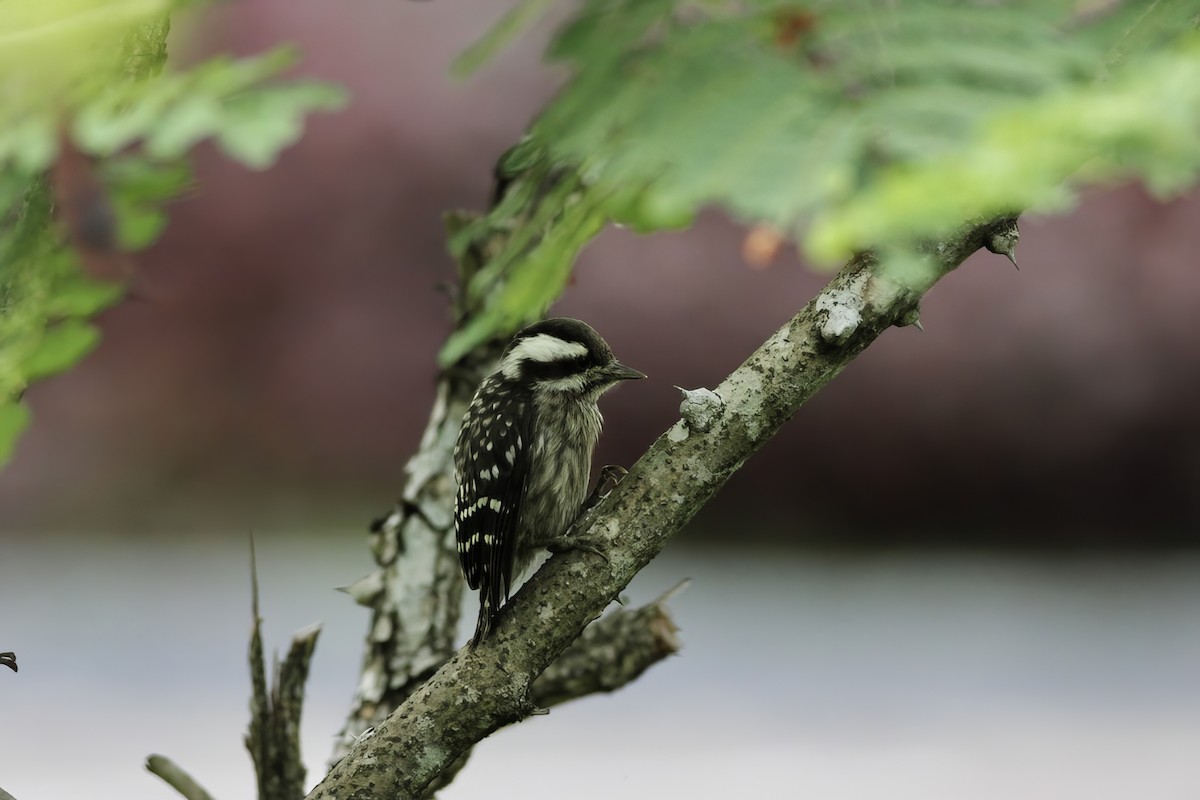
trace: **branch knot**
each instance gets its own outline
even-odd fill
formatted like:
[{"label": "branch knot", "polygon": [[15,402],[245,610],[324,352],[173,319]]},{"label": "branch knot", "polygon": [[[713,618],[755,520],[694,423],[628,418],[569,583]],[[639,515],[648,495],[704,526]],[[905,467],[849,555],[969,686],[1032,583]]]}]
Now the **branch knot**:
[{"label": "branch knot", "polygon": [[818,323],[818,332],[822,340],[827,344],[839,347],[847,343],[857,330],[862,321],[862,311],[866,304],[864,290],[869,280],[868,271],[864,270],[853,275],[843,288],[830,287],[817,296],[815,303]]},{"label": "branch knot", "polygon": [[715,392],[703,387],[691,390],[676,386],[683,396],[679,409],[681,416],[692,432],[703,433],[708,432],[723,413],[724,409],[724,400]]}]

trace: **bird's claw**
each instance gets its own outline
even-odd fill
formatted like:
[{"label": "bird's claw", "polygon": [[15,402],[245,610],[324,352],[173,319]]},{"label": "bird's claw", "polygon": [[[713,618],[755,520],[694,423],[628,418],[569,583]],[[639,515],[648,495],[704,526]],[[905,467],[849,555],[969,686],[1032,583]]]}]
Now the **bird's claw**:
[{"label": "bird's claw", "polygon": [[606,542],[599,537],[585,536],[573,533],[573,528],[563,535],[544,544],[545,548],[550,552],[556,554],[573,550],[581,550],[599,556],[607,563],[611,562],[605,550]]},{"label": "bird's claw", "polygon": [[618,465],[607,465],[601,468],[598,481],[592,493],[583,504],[583,511],[589,511],[612,492],[620,481],[628,474],[628,470]]},{"label": "bird's claw", "polygon": [[582,528],[586,528],[586,521],[592,510],[598,503],[610,494],[615,487],[629,472],[619,465],[607,465],[601,468],[598,482],[594,490],[583,504],[578,518],[561,536],[536,544],[555,554],[572,550],[580,550],[600,556],[607,563],[611,563],[607,553],[608,542],[603,537],[575,533]]}]

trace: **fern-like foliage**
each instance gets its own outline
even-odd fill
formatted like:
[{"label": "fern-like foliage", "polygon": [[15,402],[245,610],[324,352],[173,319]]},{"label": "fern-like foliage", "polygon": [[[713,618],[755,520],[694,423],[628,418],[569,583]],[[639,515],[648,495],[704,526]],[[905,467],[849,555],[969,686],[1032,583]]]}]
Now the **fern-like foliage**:
[{"label": "fern-like foliage", "polygon": [[167,224],[162,203],[183,193],[191,182],[185,156],[197,142],[210,138],[230,157],[256,169],[269,166],[281,149],[298,139],[307,113],[339,107],[343,94],[332,86],[308,81],[276,82],[273,78],[296,59],[287,49],[244,60],[217,58],[180,73],[166,66],[171,0],[0,0],[0,465],[5,461],[30,414],[19,398],[29,382],[68,369],[94,347],[100,337],[88,318],[121,298],[122,252],[151,245]]},{"label": "fern-like foliage", "polygon": [[490,337],[503,335],[523,325],[532,310],[546,309],[561,293],[570,275],[573,258],[563,258],[563,253],[576,253],[603,228],[606,218],[576,170],[558,168],[541,142],[530,136],[504,154],[496,169],[496,201],[491,213],[482,217],[451,217],[449,249],[460,265],[460,288],[458,313],[469,321],[452,336],[439,356],[443,365],[448,367]]},{"label": "fern-like foliage", "polygon": [[[1200,45],[1195,32],[1200,8],[1187,0],[1085,3],[1069,0],[588,0],[553,39],[547,58],[570,66],[572,78],[531,127],[551,166],[575,169],[586,189],[578,200],[611,219],[647,230],[678,227],[707,205],[721,206],[741,220],[792,235],[819,263],[834,264],[857,250],[871,249],[914,269],[926,244],[976,217],[1011,211],[1061,209],[1080,185],[1118,178],[1141,178],[1166,191],[1192,185],[1200,158]],[[472,49],[460,67],[471,67],[546,3],[526,0],[494,34]],[[552,257],[570,262],[578,251],[562,247]],[[545,309],[525,307],[526,320]]]}]

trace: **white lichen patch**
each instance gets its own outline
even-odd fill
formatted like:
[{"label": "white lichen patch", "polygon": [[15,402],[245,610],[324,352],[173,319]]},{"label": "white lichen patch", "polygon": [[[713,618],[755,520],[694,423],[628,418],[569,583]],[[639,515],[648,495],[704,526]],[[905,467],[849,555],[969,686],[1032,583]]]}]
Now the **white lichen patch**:
[{"label": "white lichen patch", "polygon": [[692,390],[676,387],[682,393],[683,397],[679,407],[680,413],[690,430],[700,433],[709,432],[724,410],[724,402],[718,394],[706,388],[700,388]]},{"label": "white lichen patch", "polygon": [[447,752],[444,748],[434,745],[427,745],[422,748],[418,763],[422,770],[430,772],[444,765],[447,759]]},{"label": "white lichen patch", "polygon": [[380,615],[376,620],[371,632],[371,640],[375,642],[388,641],[391,637],[393,629],[392,618],[387,615]]},{"label": "white lichen patch", "polygon": [[515,698],[524,698],[528,695],[529,683],[520,672],[511,674],[509,682],[509,696]]},{"label": "white lichen patch", "polygon": [[382,569],[378,569],[360,578],[349,586],[340,590],[349,594],[356,603],[369,607],[383,592],[385,588],[385,580]]},{"label": "white lichen patch", "polygon": [[713,477],[712,473],[705,460],[701,458],[694,457],[687,460],[686,465],[689,474],[695,482],[702,484],[710,482]]},{"label": "white lichen patch", "polygon": [[674,443],[678,443],[687,439],[689,435],[688,427],[684,421],[680,420],[668,431],[667,436],[668,440]]},{"label": "white lichen patch", "polygon": [[681,494],[677,493],[673,493],[670,497],[671,501],[679,506],[685,502],[685,497]]},{"label": "white lichen patch", "polygon": [[618,536],[620,532],[620,520],[610,517],[604,522],[604,536],[610,540],[611,540]]},{"label": "white lichen patch", "polygon": [[820,294],[816,299],[815,310],[824,317],[820,320],[819,334],[826,343],[834,345],[842,345],[855,333],[862,321],[861,312],[865,305],[864,291],[869,280],[869,274],[865,270],[855,275],[847,284],[845,288],[828,290]]},{"label": "white lichen patch", "polygon": [[756,440],[761,432],[763,393],[763,378],[756,370],[744,366],[736,371],[719,386],[717,390],[734,418],[741,421],[750,437]]}]

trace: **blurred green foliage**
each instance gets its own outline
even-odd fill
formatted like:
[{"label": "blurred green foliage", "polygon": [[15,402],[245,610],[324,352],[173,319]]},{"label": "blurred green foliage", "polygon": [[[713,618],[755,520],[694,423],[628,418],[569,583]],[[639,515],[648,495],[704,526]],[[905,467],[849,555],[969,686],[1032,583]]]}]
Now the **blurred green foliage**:
[{"label": "blurred green foliage", "polygon": [[[1080,185],[1140,178],[1159,191],[1173,193],[1194,184],[1200,161],[1200,10],[1189,0],[1079,2],[1075,0],[896,0],[814,0],[804,3],[775,0],[586,0],[552,38],[547,57],[570,67],[571,79],[531,126],[542,151],[538,168],[577,176],[571,202],[590,211],[587,230],[598,229],[597,219],[612,219],[643,231],[680,227],[706,206],[721,206],[738,219],[792,237],[818,264],[835,265],[856,251],[872,249],[910,270],[932,242],[971,220],[1019,210],[1060,210],[1071,203]],[[542,242],[536,258],[526,258],[528,243],[511,242],[496,258],[505,266],[504,279],[486,275],[493,288],[479,323],[452,340],[441,355],[446,364],[487,336],[502,335],[543,313],[550,301],[526,271],[539,273],[555,287],[588,238],[556,234],[555,225],[583,231],[574,215],[563,213],[537,231]],[[526,0],[459,62],[461,69],[473,68],[548,7],[544,0]],[[510,209],[493,208],[490,225],[501,226]]]},{"label": "blurred green foliage", "polygon": [[211,138],[227,156],[255,169],[269,167],[279,152],[300,136],[306,114],[339,107],[345,98],[338,88],[310,81],[273,81],[296,57],[286,49],[247,59],[216,58],[185,71],[171,71],[166,65],[170,12],[182,3],[167,0],[0,0],[0,465],[7,459],[30,414],[19,398],[29,382],[69,369],[96,345],[100,334],[87,319],[123,296],[123,252],[148,247],[167,224],[163,203],[184,193],[191,184],[186,156],[198,142]]},{"label": "blurred green foliage", "polygon": [[[793,238],[818,263],[834,264],[856,250],[873,249],[907,269],[919,268],[922,248],[966,221],[1015,210],[1057,210],[1069,205],[1082,185],[1137,178],[1163,194],[1193,186],[1200,163],[1200,18],[1192,0],[1143,2],[1056,0],[812,0],[586,0],[570,4],[570,16],[553,38],[546,57],[569,68],[571,78],[498,167],[499,193],[488,215],[456,221],[449,244],[463,271],[461,310],[468,319],[439,355],[443,365],[541,315],[563,290],[578,252],[611,220],[644,232],[685,227],[704,206],[721,206],[737,218]],[[19,398],[29,381],[66,369],[94,347],[98,335],[86,319],[121,298],[120,252],[149,246],[167,223],[162,204],[190,187],[186,153],[207,138],[234,160],[262,169],[299,136],[307,113],[340,106],[341,92],[321,83],[273,80],[295,57],[286,49],[243,61],[219,58],[178,73],[165,66],[169,14],[182,0],[0,0],[0,463],[29,417]],[[455,65],[459,73],[478,68],[528,25],[566,4],[524,0]]]},{"label": "blurred green foliage", "polygon": [[497,168],[498,197],[491,214],[455,223],[450,230],[449,249],[460,265],[459,314],[467,321],[459,326],[439,355],[444,365],[450,365],[497,332],[513,330],[551,304],[561,294],[569,278],[574,261],[561,255],[578,251],[603,228],[606,218],[576,172],[555,168],[540,141],[529,136],[502,156]]}]

